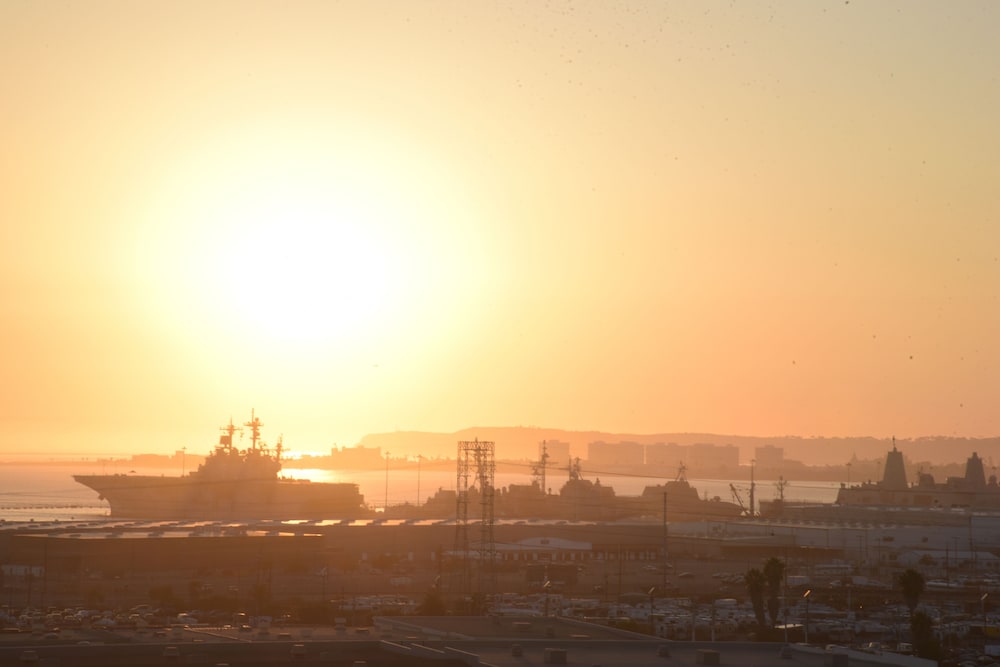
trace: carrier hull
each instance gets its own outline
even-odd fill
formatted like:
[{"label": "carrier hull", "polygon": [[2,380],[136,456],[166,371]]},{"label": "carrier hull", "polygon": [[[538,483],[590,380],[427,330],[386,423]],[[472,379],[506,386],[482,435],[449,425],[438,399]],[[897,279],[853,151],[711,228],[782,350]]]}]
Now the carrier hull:
[{"label": "carrier hull", "polygon": [[94,490],[109,503],[111,516],[120,518],[208,520],[247,519],[318,519],[359,517],[368,513],[356,483],[315,483],[303,480],[218,480],[204,481],[186,477],[127,475],[74,475],[76,481]]}]

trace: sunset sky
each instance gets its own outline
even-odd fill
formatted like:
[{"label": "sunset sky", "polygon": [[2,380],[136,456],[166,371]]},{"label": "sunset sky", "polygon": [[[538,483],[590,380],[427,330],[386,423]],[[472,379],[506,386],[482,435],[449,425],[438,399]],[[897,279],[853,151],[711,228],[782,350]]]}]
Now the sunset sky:
[{"label": "sunset sky", "polygon": [[258,411],[272,440],[281,432],[289,449],[323,450],[373,432],[526,425],[632,433],[691,431],[748,435],[997,436],[1000,424],[1000,4],[988,1],[586,2],[73,2],[0,0],[0,453],[208,451],[222,422]]}]

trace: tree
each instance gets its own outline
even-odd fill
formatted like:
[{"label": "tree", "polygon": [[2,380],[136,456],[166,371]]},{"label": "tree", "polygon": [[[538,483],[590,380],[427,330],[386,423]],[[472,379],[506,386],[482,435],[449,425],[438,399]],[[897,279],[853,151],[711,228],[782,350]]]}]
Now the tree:
[{"label": "tree", "polygon": [[159,607],[170,608],[176,606],[177,602],[172,586],[168,583],[151,587],[148,592],[149,598],[156,603]]},{"label": "tree", "polygon": [[784,579],[785,567],[785,563],[781,560],[775,557],[771,557],[765,563],[763,569],[763,574],[766,580],[768,596],[767,601],[767,609],[771,622],[772,629],[777,622],[780,609],[780,600],[782,584]]},{"label": "tree", "polygon": [[942,646],[933,632],[933,620],[923,611],[911,613],[911,634],[914,650],[918,657],[934,660],[940,660],[943,656]]},{"label": "tree", "polygon": [[271,595],[270,586],[265,582],[256,582],[251,587],[250,595],[254,603],[254,610],[256,615],[264,614],[270,609]]},{"label": "tree", "polygon": [[923,575],[918,571],[911,569],[907,569],[898,577],[897,582],[902,592],[904,601],[908,608],[912,617],[915,611],[925,587],[925,581]]},{"label": "tree", "polygon": [[188,582],[188,591],[192,607],[198,607],[200,604],[201,594],[204,589],[204,586],[202,582],[197,580],[193,580]]},{"label": "tree", "polygon": [[104,594],[98,587],[88,587],[84,594],[85,603],[90,607],[97,607],[103,605],[104,599]]},{"label": "tree", "polygon": [[767,582],[764,572],[757,568],[752,568],[746,572],[744,579],[748,594],[751,601],[759,628],[762,630],[766,628],[766,624],[764,600],[764,593]]},{"label": "tree", "polygon": [[418,610],[419,614],[425,616],[440,616],[447,615],[447,608],[443,599],[437,586],[432,586],[425,595],[424,599]]}]

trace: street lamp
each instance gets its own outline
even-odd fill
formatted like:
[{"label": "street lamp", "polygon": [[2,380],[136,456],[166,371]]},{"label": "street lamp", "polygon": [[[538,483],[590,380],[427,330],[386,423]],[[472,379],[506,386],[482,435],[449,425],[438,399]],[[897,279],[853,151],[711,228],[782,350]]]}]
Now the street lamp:
[{"label": "street lamp", "polygon": [[417,458],[417,495],[416,506],[419,507],[421,503],[420,490],[420,481],[421,465],[422,455],[418,453]]},{"label": "street lamp", "polygon": [[811,589],[807,589],[803,594],[803,598],[806,603],[806,616],[804,628],[804,639],[806,644],[810,643],[808,637],[809,621],[809,598],[811,593]]},{"label": "street lamp", "polygon": [[982,619],[983,621],[983,626],[982,631],[984,638],[984,642],[987,635],[987,618],[985,608],[986,600],[988,597],[989,593],[985,591],[980,598]]},{"label": "street lamp", "polygon": [[387,512],[388,504],[389,473],[390,452],[386,450],[386,462],[385,481],[384,512]]},{"label": "street lamp", "polygon": [[788,643],[788,612],[787,601],[783,595],[782,604],[783,602],[783,607],[782,611],[783,619],[784,644],[787,645]]}]

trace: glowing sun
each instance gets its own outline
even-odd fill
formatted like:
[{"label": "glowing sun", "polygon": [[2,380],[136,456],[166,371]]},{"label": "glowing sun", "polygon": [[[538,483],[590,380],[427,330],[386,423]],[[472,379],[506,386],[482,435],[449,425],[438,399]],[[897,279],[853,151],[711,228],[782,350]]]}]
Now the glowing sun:
[{"label": "glowing sun", "polygon": [[397,147],[383,144],[342,142],[334,146],[284,139],[280,142],[239,140],[207,148],[185,160],[159,198],[152,233],[141,241],[155,251],[143,255],[148,261],[141,271],[152,277],[159,295],[153,301],[169,305],[169,320],[189,322],[187,336],[199,335],[193,328],[226,333],[236,340],[257,346],[273,343],[319,347],[360,341],[419,322],[454,278],[448,262],[448,239],[454,239],[464,220],[453,183],[444,183],[429,163],[419,163]]}]

